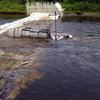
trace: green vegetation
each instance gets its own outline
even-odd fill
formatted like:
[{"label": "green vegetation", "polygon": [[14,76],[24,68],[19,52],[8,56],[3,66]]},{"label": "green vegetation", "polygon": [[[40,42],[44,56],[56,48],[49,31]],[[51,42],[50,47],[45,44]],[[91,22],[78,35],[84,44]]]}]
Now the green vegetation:
[{"label": "green vegetation", "polygon": [[61,3],[63,8],[64,8],[64,12],[66,13],[67,12],[74,12],[78,11],[83,12],[100,12],[100,3],[98,4],[94,2],[63,2]]},{"label": "green vegetation", "polygon": [[[33,1],[44,2],[44,1],[48,2],[52,2],[59,1],[61,3],[63,8],[64,8],[64,13],[72,12],[70,13],[75,12],[100,12],[100,2],[99,4],[100,1],[98,0],[30,0],[28,1]],[[0,13],[18,13],[16,14],[20,13],[18,14],[22,13],[26,13],[26,9],[25,4],[27,0],[0,0]]]},{"label": "green vegetation", "polygon": [[61,2],[62,6],[64,9],[64,16],[62,17],[62,21],[64,21],[77,20],[81,22],[81,21],[86,20],[88,21],[89,20],[95,21],[98,20],[100,21],[100,2],[99,4],[100,1],[96,0],[63,0],[65,1]]},{"label": "green vegetation", "polygon": [[16,0],[0,0],[0,13],[25,13],[26,11],[25,4],[19,0],[21,2],[19,2]]}]

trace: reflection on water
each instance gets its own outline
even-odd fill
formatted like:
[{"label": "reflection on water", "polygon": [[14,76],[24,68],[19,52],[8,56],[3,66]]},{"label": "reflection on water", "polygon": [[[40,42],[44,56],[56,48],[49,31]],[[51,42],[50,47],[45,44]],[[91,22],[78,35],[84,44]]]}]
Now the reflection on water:
[{"label": "reflection on water", "polygon": [[[81,23],[75,22],[69,22],[65,23],[58,23],[58,31],[62,32],[66,32],[70,33],[75,37],[72,39],[67,39],[59,41],[55,43],[55,42],[51,40],[46,44],[49,46],[45,47],[39,47],[45,51],[39,54],[43,59],[41,59],[43,65],[40,65],[37,70],[40,72],[41,72],[45,73],[43,77],[38,80],[32,82],[27,88],[20,90],[20,94],[16,97],[16,100],[100,100],[100,37],[100,23],[94,22],[85,22]],[[88,36],[86,35],[89,34]],[[90,36],[93,35],[95,36]]]}]

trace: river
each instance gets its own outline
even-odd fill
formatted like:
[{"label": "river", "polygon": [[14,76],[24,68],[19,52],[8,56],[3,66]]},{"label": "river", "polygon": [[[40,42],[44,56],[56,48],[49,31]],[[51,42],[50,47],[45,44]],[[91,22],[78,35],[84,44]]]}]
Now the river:
[{"label": "river", "polygon": [[0,18],[0,25],[4,25],[3,24],[12,22],[16,20],[17,19],[6,19]]},{"label": "river", "polygon": [[[36,69],[39,72],[44,74],[39,78],[35,80],[34,80],[23,89],[20,90],[20,91],[14,100],[100,100],[100,23],[98,22],[85,22],[80,23],[76,21],[77,22],[62,22],[58,21],[57,26],[57,31],[60,32],[69,33],[73,35],[73,39],[64,39],[56,42],[52,40],[44,41],[45,42],[38,41],[37,43],[27,40],[17,40],[17,39],[13,42],[17,45],[14,50],[18,50],[21,48],[30,51],[35,51],[32,53],[38,53],[38,55],[35,55],[35,57],[39,59],[39,61],[37,61],[38,67],[34,69]],[[19,44],[15,41],[20,41],[24,45]],[[7,50],[12,50],[14,49],[11,49],[11,44],[10,44],[10,48]],[[34,62],[32,66],[33,66],[37,63],[35,62]],[[32,59],[33,57],[34,59],[34,55],[31,55]],[[42,43],[43,43],[42,46],[38,44]],[[10,39],[10,43],[13,43],[11,41]],[[41,62],[43,64],[38,64]],[[53,29],[53,26],[50,27]],[[8,45],[6,45],[8,49]],[[35,68],[33,67],[31,70]],[[25,41],[26,42],[26,46],[25,43]],[[20,48],[17,47],[20,46]],[[36,49],[34,47],[35,45]]]},{"label": "river", "polygon": [[[16,100],[100,100],[100,23],[98,22],[85,22],[81,23],[77,22],[66,22],[64,23],[58,23],[57,26],[58,32],[68,32],[73,35],[73,39],[65,39],[54,43],[54,41],[50,42],[48,42],[48,46],[45,48],[45,52],[39,55],[42,55],[42,59],[43,65],[38,68],[39,71],[45,74],[44,75],[41,79],[32,82],[26,89],[22,89],[20,92],[20,93],[16,98]],[[41,50],[41,46],[39,49]]]},{"label": "river", "polygon": [[12,22],[19,19],[24,18],[27,16],[24,14],[20,15],[14,14],[0,14],[0,25],[7,23]]}]

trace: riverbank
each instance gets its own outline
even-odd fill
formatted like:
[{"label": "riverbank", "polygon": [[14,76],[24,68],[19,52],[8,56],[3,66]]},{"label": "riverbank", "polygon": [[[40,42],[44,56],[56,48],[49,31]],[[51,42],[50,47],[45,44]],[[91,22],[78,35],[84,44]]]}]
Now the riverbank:
[{"label": "riverbank", "polygon": [[[78,11],[83,12],[100,12],[100,4],[95,3],[91,2],[92,3],[84,2],[72,2],[74,3],[66,2],[60,2],[60,3],[62,6],[64,10],[64,13],[69,12],[74,12]],[[14,14],[12,13],[16,14],[14,13],[18,14],[16,13],[21,14],[26,13],[26,7],[25,3],[21,3],[17,1],[11,1],[13,2],[9,1],[5,0],[6,1],[1,0],[0,3],[0,15],[2,13],[3,14],[7,13],[7,14],[9,13],[12,14],[10,13]]]},{"label": "riverbank", "polygon": [[65,2],[61,3],[61,4],[64,10],[63,14],[64,12],[64,14],[62,18],[63,21],[68,21],[73,20],[84,21],[82,20],[89,21],[98,21],[99,20],[100,22],[100,3],[96,4],[98,3],[92,2]]},{"label": "riverbank", "polygon": [[69,12],[67,11],[71,12],[75,11],[86,12],[100,12],[100,3],[96,4],[98,3],[92,2],[62,2],[61,4],[64,9],[64,13]]},{"label": "riverbank", "polygon": [[[100,20],[100,4],[93,3],[81,2],[76,2],[72,3],[68,2],[65,2],[61,3],[61,4],[64,10],[64,14],[62,18],[62,21],[67,21],[80,20],[78,21],[83,20],[84,20],[91,21],[89,20],[95,21],[93,20],[97,21]],[[17,1],[15,2],[14,0],[13,2],[6,0],[5,1],[1,0],[0,3],[0,18],[8,19],[10,18],[14,19],[12,18],[16,19],[17,18],[22,18],[27,16],[26,11],[25,3],[21,3]]]},{"label": "riverbank", "polygon": [[90,12],[92,13],[84,12],[71,12],[73,13],[69,12],[68,13],[64,13],[64,15],[62,17],[62,21],[100,21],[100,13],[96,13],[92,12],[94,13]]}]

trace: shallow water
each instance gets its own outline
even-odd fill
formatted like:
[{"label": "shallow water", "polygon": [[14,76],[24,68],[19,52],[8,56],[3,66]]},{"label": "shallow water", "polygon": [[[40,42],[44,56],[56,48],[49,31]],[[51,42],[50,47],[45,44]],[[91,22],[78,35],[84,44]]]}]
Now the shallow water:
[{"label": "shallow water", "polygon": [[[42,64],[40,64],[34,69],[41,73],[43,73],[41,77],[41,78],[34,80],[23,89],[20,90],[18,95],[17,95],[15,100],[100,100],[100,23],[98,22],[85,22],[81,23],[77,22],[67,22],[63,23],[59,21],[58,20],[57,27],[57,32],[65,33],[69,33],[73,35],[73,39],[65,39],[58,41],[57,42],[52,40],[44,41],[43,44],[41,41],[36,42],[36,44],[34,40],[33,42],[29,40],[26,43],[26,47],[23,39],[19,41],[25,45],[16,43],[17,39],[15,41],[16,46],[14,47],[19,49],[18,46],[21,46],[23,49],[20,49],[23,51],[24,48],[25,51],[25,48],[32,52],[32,49],[35,53],[35,58],[40,58],[38,59],[40,60],[35,63],[33,63],[33,67],[34,65],[34,64],[42,62]],[[52,24],[51,29],[51,31],[54,31],[54,27]],[[34,56],[34,52],[33,55],[29,56],[30,57]],[[6,46],[9,47],[10,44]],[[35,68],[31,68],[31,70]],[[38,45],[41,44],[43,45]]]}]

